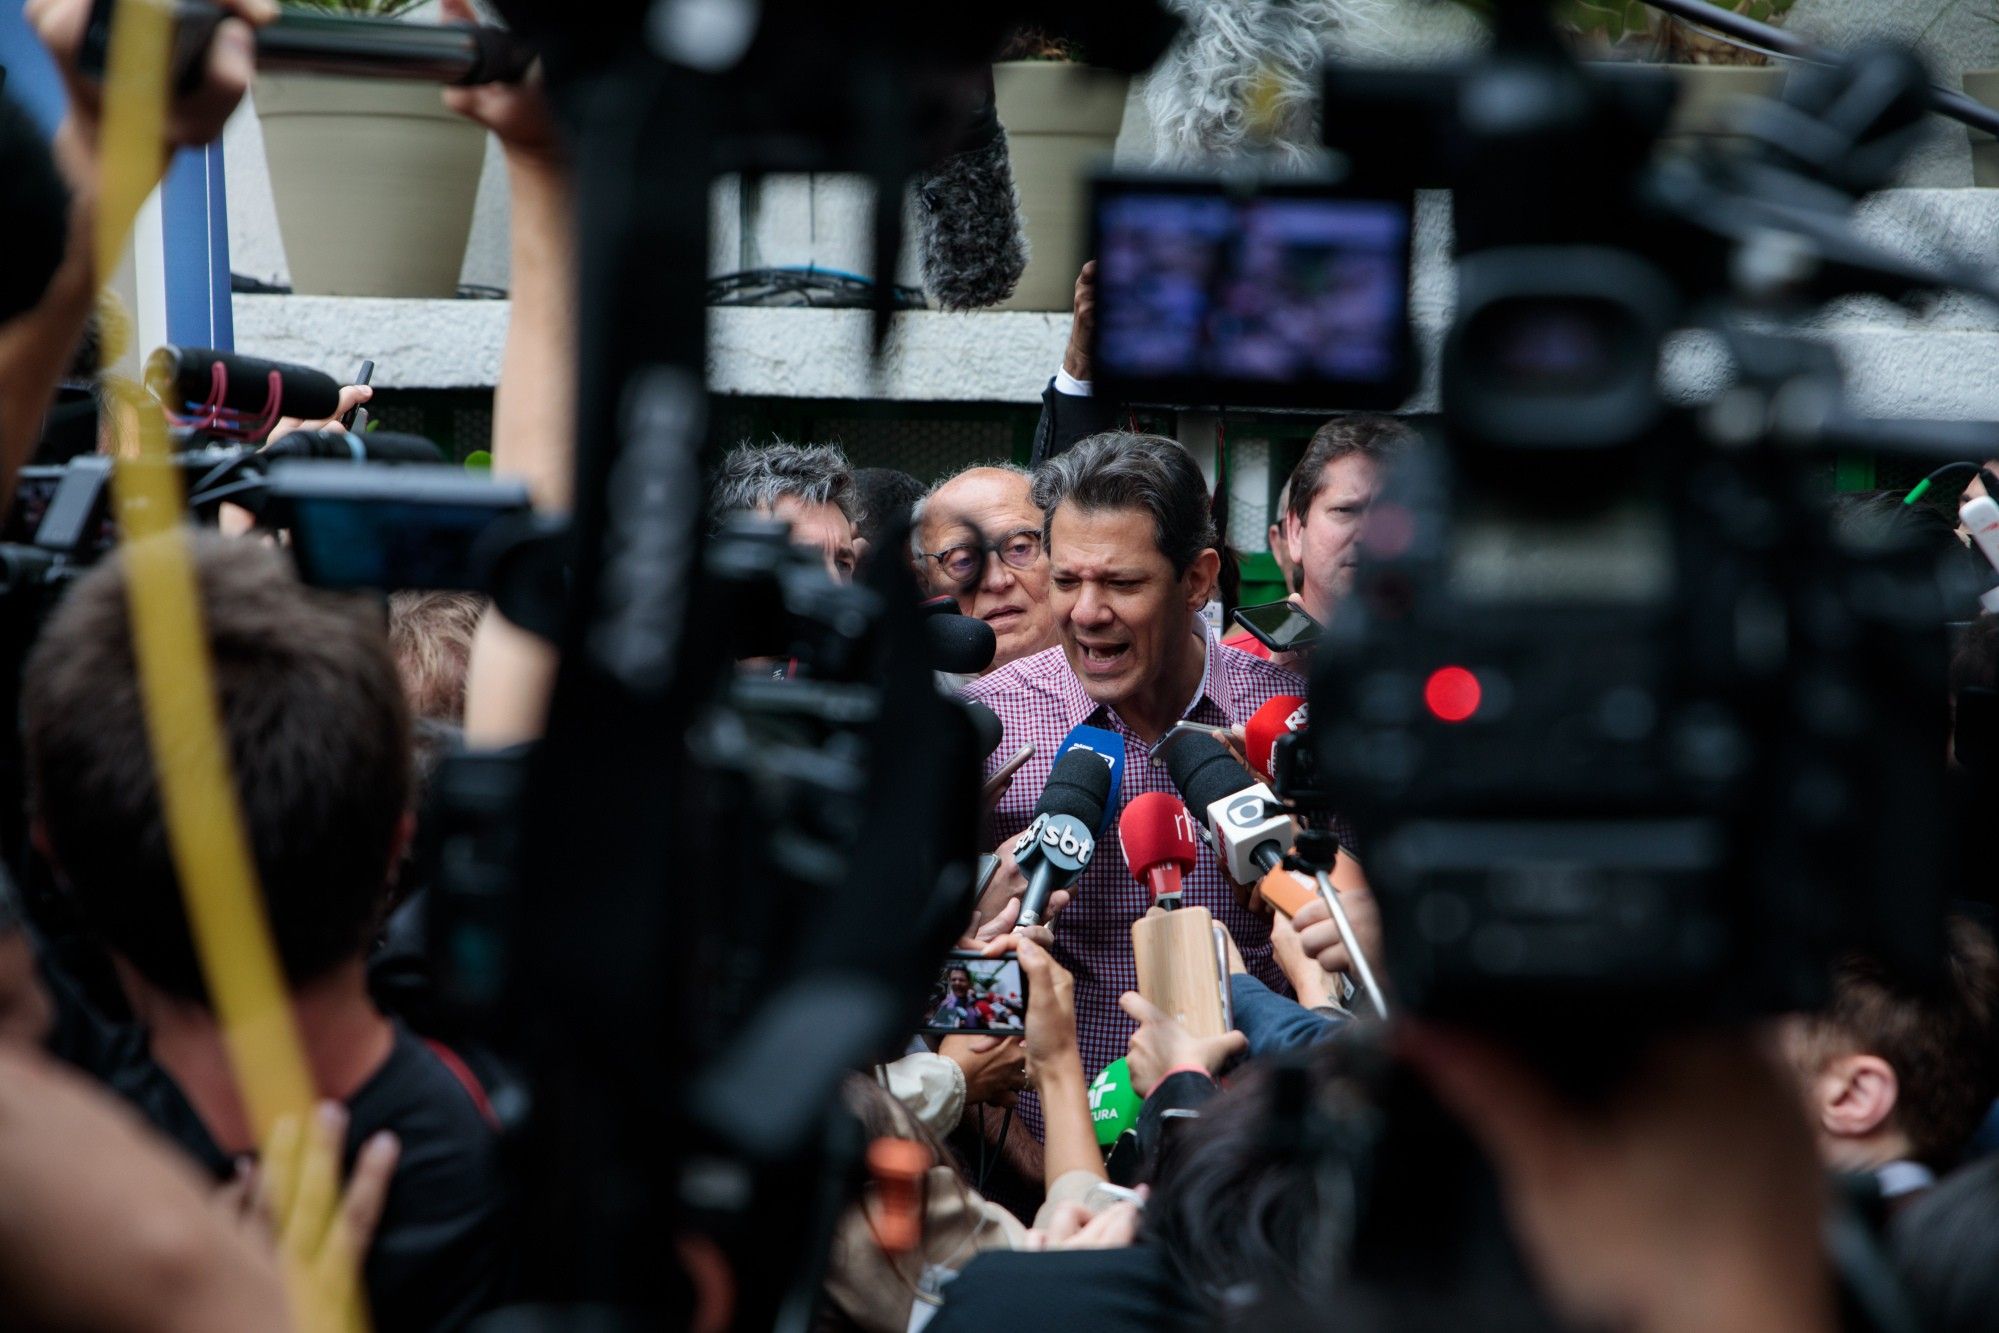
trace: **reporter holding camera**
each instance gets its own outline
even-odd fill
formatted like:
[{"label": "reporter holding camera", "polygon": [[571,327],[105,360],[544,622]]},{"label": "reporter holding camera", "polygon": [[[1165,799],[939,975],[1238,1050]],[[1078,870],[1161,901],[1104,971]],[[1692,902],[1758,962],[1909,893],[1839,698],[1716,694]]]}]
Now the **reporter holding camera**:
[{"label": "reporter holding camera", "polygon": [[[53,155],[69,195],[65,245],[59,265],[34,303],[23,311],[0,311],[0,507],[10,501],[15,477],[33,449],[55,389],[75,351],[93,307],[100,278],[94,253],[103,181],[101,90],[80,68],[81,50],[92,7],[92,0],[29,0],[21,12],[52,55],[69,97],[68,113],[56,135]],[[274,0],[220,0],[227,16],[218,28],[196,87],[173,98],[147,185],[158,183],[173,149],[212,143],[250,85],[254,57],[252,26],[271,22],[280,12]]]}]

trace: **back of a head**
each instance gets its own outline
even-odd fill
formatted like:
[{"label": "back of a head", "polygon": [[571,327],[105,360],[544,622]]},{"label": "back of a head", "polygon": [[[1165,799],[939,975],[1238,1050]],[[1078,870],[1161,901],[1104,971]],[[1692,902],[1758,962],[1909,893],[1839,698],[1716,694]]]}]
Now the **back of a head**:
[{"label": "back of a head", "polygon": [[462,723],[471,649],[478,625],[489,602],[479,594],[457,591],[404,591],[393,592],[389,599],[389,641],[413,717],[448,723]]},{"label": "back of a head", "polygon": [[1041,465],[1035,474],[1030,498],[1043,515],[1045,543],[1057,509],[1065,503],[1085,512],[1141,510],[1151,517],[1157,546],[1178,576],[1204,551],[1218,545],[1206,483],[1198,465],[1179,442],[1161,436],[1113,431],[1090,436]]},{"label": "back of a head", "polygon": [[853,476],[863,517],[859,535],[876,549],[880,549],[887,533],[895,524],[907,520],[927,489],[917,478],[899,469],[869,467],[854,470]]},{"label": "back of a head", "polygon": [[[1243,1311],[1255,1306],[1325,1296],[1324,1290],[1311,1290],[1314,1279],[1329,1276],[1342,1239],[1353,1225],[1352,1199],[1342,1191],[1348,1169],[1329,1169],[1287,1136],[1273,1134],[1270,1121],[1277,1102],[1273,1070],[1254,1063],[1234,1078],[1228,1092],[1203,1104],[1199,1116],[1178,1131],[1160,1162],[1144,1216],[1144,1236],[1161,1249],[1189,1295],[1213,1312]],[[1328,1052],[1315,1062],[1314,1083],[1334,1076],[1336,1055]]]},{"label": "back of a head", "polygon": [[731,515],[742,512],[769,513],[782,501],[790,500],[807,505],[834,505],[858,528],[866,517],[852,468],[843,451],[833,445],[797,444],[776,440],[761,444],[746,442],[728,453],[717,469],[709,499],[710,525],[716,529]]},{"label": "back of a head", "polygon": [[1897,1094],[1891,1122],[1909,1140],[1911,1156],[1941,1170],[1953,1164],[1999,1092],[1999,951],[1983,928],[1960,916],[1948,921],[1944,982],[1938,991],[1918,991],[1902,985],[1874,960],[1851,954],[1835,965],[1831,1006],[1809,1021],[1814,1049],[1827,1056],[1847,1052],[1872,1054],[1886,1061],[1896,1074]]},{"label": "back of a head", "polygon": [[1999,1315],[1999,1158],[1988,1158],[1948,1177],[1892,1219],[1889,1244],[1896,1269],[1919,1326],[1931,1333],[1989,1333]]},{"label": "back of a head", "polygon": [[281,553],[257,543],[175,533],[121,551],[77,582],[47,624],[26,663],[21,703],[35,813],[60,872],[94,930],[152,984],[179,997],[206,998],[165,833],[125,600],[130,562],[157,557],[162,542],[186,541],[192,557],[231,769],[280,960],[293,985],[312,980],[364,951],[377,919],[410,788],[410,721],[378,609],[359,599],[302,586]]}]

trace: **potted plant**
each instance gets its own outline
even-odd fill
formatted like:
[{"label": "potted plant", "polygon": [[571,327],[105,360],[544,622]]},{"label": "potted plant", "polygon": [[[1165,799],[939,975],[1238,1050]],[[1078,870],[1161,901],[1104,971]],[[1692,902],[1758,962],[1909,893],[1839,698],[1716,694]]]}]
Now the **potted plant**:
[{"label": "potted plant", "polygon": [[1012,36],[993,69],[997,113],[1007,135],[1011,164],[1028,245],[1028,264],[1013,294],[997,308],[1009,310],[1066,311],[1071,307],[1077,272],[1081,268],[1088,174],[1100,161],[1109,157],[1124,117],[1128,79],[1084,65],[1072,44],[1037,31],[1025,30]]},{"label": "potted plant", "polygon": [[[1781,90],[1786,72],[1761,54],[1714,35],[1676,17],[1664,15],[1637,0],[1563,0],[1557,8],[1557,20],[1574,36],[1584,55],[1600,59],[1646,61],[1667,64],[1681,88],[1666,138],[1681,141],[1724,134],[1727,107],[1745,97],[1776,96]],[[1795,0],[1718,0],[1725,8],[1768,24],[1780,23]]]},{"label": "potted plant", "polygon": [[[253,95],[262,130],[274,201],[294,291],[304,295],[450,297],[456,294],[486,149],[485,129],[446,110],[436,84],[276,73],[258,76]],[[414,8],[422,0],[292,0],[304,9],[381,18],[393,17]]]}]

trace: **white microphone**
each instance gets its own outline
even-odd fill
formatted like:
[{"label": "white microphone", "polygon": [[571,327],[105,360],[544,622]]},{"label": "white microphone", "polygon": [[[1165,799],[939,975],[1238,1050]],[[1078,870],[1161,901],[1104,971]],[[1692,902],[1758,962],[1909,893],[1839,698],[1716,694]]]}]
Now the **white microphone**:
[{"label": "white microphone", "polygon": [[1218,742],[1201,735],[1183,735],[1166,748],[1169,775],[1189,807],[1205,819],[1217,856],[1229,876],[1239,884],[1253,884],[1279,865],[1295,840],[1298,826],[1267,785],[1259,782]]},{"label": "white microphone", "polygon": [[[1959,517],[1973,541],[1995,571],[1999,571],[1999,503],[1989,496],[1980,496],[1965,503],[1959,510]],[[1982,593],[1980,603],[1983,611],[1999,614],[1999,586]]]}]

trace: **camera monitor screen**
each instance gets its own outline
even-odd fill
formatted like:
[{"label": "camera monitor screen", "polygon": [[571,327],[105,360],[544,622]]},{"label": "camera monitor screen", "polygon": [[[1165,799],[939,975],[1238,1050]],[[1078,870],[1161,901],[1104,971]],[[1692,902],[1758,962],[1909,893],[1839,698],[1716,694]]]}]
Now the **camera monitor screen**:
[{"label": "camera monitor screen", "polygon": [[480,590],[476,554],[480,539],[497,520],[528,511],[526,493],[517,482],[472,476],[448,466],[356,467],[350,464],[288,461],[272,467],[270,496],[289,512],[293,554],[304,582],[330,588]]},{"label": "camera monitor screen", "polygon": [[948,955],[929,994],[921,1030],[929,1033],[981,1032],[1009,1035],[1024,1035],[1027,1009],[1027,985],[1016,954],[1009,953],[992,959],[963,951]]},{"label": "camera monitor screen", "polygon": [[1131,401],[1384,408],[1406,400],[1416,380],[1408,304],[1413,205],[1411,197],[1364,196],[1319,186],[1271,186],[1252,194],[1231,193],[1217,182],[1103,178],[1094,183],[1093,251],[1097,258],[1093,377],[1108,395]]}]

